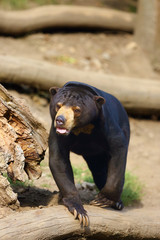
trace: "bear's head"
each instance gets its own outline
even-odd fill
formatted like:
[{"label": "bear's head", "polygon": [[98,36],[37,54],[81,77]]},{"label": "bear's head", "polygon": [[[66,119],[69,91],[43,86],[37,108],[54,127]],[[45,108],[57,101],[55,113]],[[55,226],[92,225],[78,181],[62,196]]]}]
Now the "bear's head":
[{"label": "bear's head", "polygon": [[50,110],[52,118],[54,122],[54,127],[56,128],[56,132],[61,135],[69,135],[73,129],[73,133],[77,128],[82,128],[89,124],[94,122],[98,117],[101,110],[102,106],[105,102],[105,99],[102,97],[97,95],[87,87],[84,86],[86,85],[80,86],[69,86],[65,85],[64,87],[60,88],[54,87],[50,88],[51,98]]}]

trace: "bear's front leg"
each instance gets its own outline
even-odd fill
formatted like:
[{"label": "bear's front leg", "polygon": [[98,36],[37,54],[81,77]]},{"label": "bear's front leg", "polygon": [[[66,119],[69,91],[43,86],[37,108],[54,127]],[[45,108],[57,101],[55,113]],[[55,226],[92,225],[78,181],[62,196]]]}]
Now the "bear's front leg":
[{"label": "bear's front leg", "polygon": [[87,213],[82,204],[80,200],[79,195],[78,197],[76,193],[76,196],[72,196],[66,197],[63,198],[63,202],[64,204],[73,215],[74,215],[75,219],[79,219],[80,223],[81,224],[85,227],[87,227],[89,224],[89,219]]},{"label": "bear's front leg", "polygon": [[67,150],[67,146],[63,145],[63,148],[61,148],[61,144],[59,144],[56,134],[53,128],[52,128],[50,133],[49,142],[49,164],[52,174],[59,189],[62,195],[62,199],[64,204],[68,209],[75,217],[75,219],[79,219],[80,223],[84,226],[88,226],[89,222],[89,218],[88,218],[86,210],[84,209],[77,190],[75,186],[74,181],[73,173],[69,158],[69,151]]}]

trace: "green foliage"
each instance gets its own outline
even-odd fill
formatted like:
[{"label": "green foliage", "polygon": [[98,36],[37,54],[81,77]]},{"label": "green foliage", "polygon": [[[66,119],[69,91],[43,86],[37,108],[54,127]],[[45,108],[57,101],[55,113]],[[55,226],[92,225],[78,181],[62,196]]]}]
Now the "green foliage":
[{"label": "green foliage", "polygon": [[143,186],[140,182],[138,178],[129,172],[126,172],[125,177],[125,182],[122,194],[122,200],[125,206],[129,206],[140,201],[143,194],[142,193]]},{"label": "green foliage", "polygon": [[57,61],[71,64],[75,64],[76,63],[76,59],[72,57],[64,55],[63,55],[56,57],[56,59]]},{"label": "green foliage", "polygon": [[3,8],[7,9],[11,9],[16,10],[24,9],[35,6],[40,5],[54,4],[58,4],[58,0],[0,0],[0,4]]},{"label": "green foliage", "polygon": [[51,186],[50,184],[44,183],[40,185],[42,186],[41,187],[49,189]]},{"label": "green foliage", "polygon": [[137,7],[135,6],[129,6],[129,8],[130,12],[135,13],[137,12]]},{"label": "green foliage", "polygon": [[[6,9],[18,10],[42,5],[55,4],[61,4],[61,3],[60,1],[56,0],[0,0],[0,6]],[[128,11],[136,13],[135,12],[137,11],[137,7],[136,0],[135,1],[135,3],[131,2],[131,3],[126,4],[127,8]],[[64,4],[71,5],[76,3],[76,1],[72,0],[64,0],[62,3],[64,2]],[[104,5],[105,7],[105,4],[102,0],[102,6]]]},{"label": "green foliage", "polygon": [[41,161],[40,164],[41,167],[47,167],[48,166],[47,162],[43,161]]},{"label": "green foliage", "polygon": [[[143,186],[138,179],[138,178],[129,172],[126,172],[125,177],[125,182],[122,195],[122,200],[125,206],[130,206],[136,203],[140,202],[142,196],[142,192]],[[84,167],[77,167],[73,166],[73,170],[75,179],[75,181],[79,183],[83,182],[83,181],[92,183],[94,182],[91,173],[88,168]]]},{"label": "green foliage", "polygon": [[3,176],[6,177],[12,187],[24,187],[33,186],[33,181],[29,180],[24,182],[18,180],[14,181],[9,177],[8,177],[7,173],[3,173]]},{"label": "green foliage", "polygon": [[2,0],[0,1],[1,5],[5,8],[14,9],[22,9],[26,7],[27,1],[28,0]]},{"label": "green foliage", "polygon": [[54,4],[58,4],[58,0],[30,0],[30,2],[33,2],[37,4],[37,5],[41,5]]},{"label": "green foliage", "polygon": [[18,180],[14,181],[12,181],[9,177],[7,178],[13,188],[22,187],[23,188],[31,186],[33,186],[33,181],[28,181],[22,182]]},{"label": "green foliage", "polygon": [[93,178],[89,169],[84,167],[82,168],[83,167],[78,167],[72,166],[73,171],[75,179],[76,182],[81,183],[85,181],[85,182],[89,182],[91,183],[95,182],[93,180]]},{"label": "green foliage", "polygon": [[48,178],[52,178],[52,173],[51,175],[50,173],[46,175]]}]

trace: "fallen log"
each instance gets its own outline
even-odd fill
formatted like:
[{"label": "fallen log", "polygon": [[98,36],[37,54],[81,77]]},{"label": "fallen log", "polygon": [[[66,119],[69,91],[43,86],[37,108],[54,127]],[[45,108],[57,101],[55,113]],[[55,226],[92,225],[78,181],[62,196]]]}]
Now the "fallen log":
[{"label": "fallen log", "polygon": [[16,204],[18,207],[17,195],[13,192],[7,179],[5,174],[4,176],[2,175],[6,172],[13,181],[18,180],[23,182],[29,179],[38,178],[42,175],[41,174],[40,163],[44,156],[45,151],[47,147],[47,135],[46,131],[42,125],[34,118],[27,107],[23,103],[20,99],[17,100],[11,96],[5,88],[0,84],[0,205],[12,205]]},{"label": "fallen log", "polygon": [[136,14],[116,10],[108,9],[91,7],[77,6],[66,6],[64,5],[56,6],[50,5],[52,6],[43,6],[32,9],[19,11],[0,11],[0,34],[16,35],[20,35],[28,33],[34,31],[36,31],[48,28],[84,28],[107,29],[111,29],[127,31],[131,32],[134,30],[135,18]]},{"label": "fallen log", "polygon": [[48,90],[52,86],[61,86],[68,81],[77,81],[87,83],[99,88],[116,96],[122,103],[128,112],[136,114],[155,114],[160,115],[160,81],[152,79],[133,78],[116,76],[114,75],[109,75],[101,73],[91,72],[86,71],[86,72],[65,67],[53,65],[44,61],[39,61],[25,58],[8,56],[0,56],[0,82],[9,83],[25,84],[36,87],[41,89]]},{"label": "fallen log", "polygon": [[55,206],[51,207],[42,209],[28,211],[14,214],[0,220],[0,240],[6,240],[15,239],[19,240],[23,239],[28,240],[65,239],[78,239],[78,237],[87,237],[93,239],[105,239],[109,237],[113,239],[156,239],[160,239],[160,230],[159,214],[157,211],[150,209],[140,209],[124,210],[120,212],[112,210],[106,210],[91,206],[84,206],[88,212],[90,220],[90,224],[88,228],[83,228],[79,226],[79,221],[75,220],[71,214],[62,206]]}]

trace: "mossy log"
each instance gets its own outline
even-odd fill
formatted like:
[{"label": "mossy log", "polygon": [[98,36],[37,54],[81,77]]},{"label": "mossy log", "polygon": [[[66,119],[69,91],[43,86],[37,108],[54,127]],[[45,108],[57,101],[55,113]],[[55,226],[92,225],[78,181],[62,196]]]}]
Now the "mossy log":
[{"label": "mossy log", "polygon": [[67,6],[63,5],[57,6],[50,5],[52,6],[43,6],[32,9],[27,10],[15,11],[0,11],[0,33],[10,35],[20,35],[35,31],[36,31],[48,28],[56,29],[61,28],[79,28],[102,29],[111,29],[127,31],[131,32],[134,30],[135,18],[136,14],[115,10],[109,9],[92,7],[76,6]]},{"label": "mossy log", "polygon": [[41,176],[40,163],[44,156],[45,151],[47,147],[47,135],[46,131],[42,125],[33,117],[28,108],[24,105],[20,99],[16,99],[11,96],[5,88],[0,84],[0,205],[11,205],[17,202],[17,196],[18,195],[14,194],[6,177],[3,176],[4,173],[8,174],[10,178],[14,181],[16,180],[23,181],[34,178],[38,178]]},{"label": "mossy log", "polygon": [[64,206],[56,206],[52,207],[41,209],[26,211],[27,212],[16,213],[0,220],[0,240],[6,240],[15,239],[20,240],[24,239],[27,240],[31,240],[68,239],[81,239],[83,238],[100,240],[101,239],[130,239],[134,240],[143,239],[160,239],[160,231],[159,212],[151,209],[134,209],[119,211],[103,209],[97,207],[89,206],[85,206],[85,208],[88,212],[90,221],[89,227],[85,228],[81,227],[78,220],[74,220],[74,218],[68,211]]},{"label": "mossy log", "polygon": [[134,78],[111,75],[100,73],[84,71],[74,69],[55,65],[42,61],[18,57],[9,56],[0,56],[0,81],[2,82],[9,83],[24,84],[46,90],[53,86],[60,86],[60,87],[68,81],[77,81],[86,83],[94,86],[112,94],[118,98],[122,103],[129,113],[145,115],[146,114],[155,114],[160,115],[160,81],[153,79]]}]

